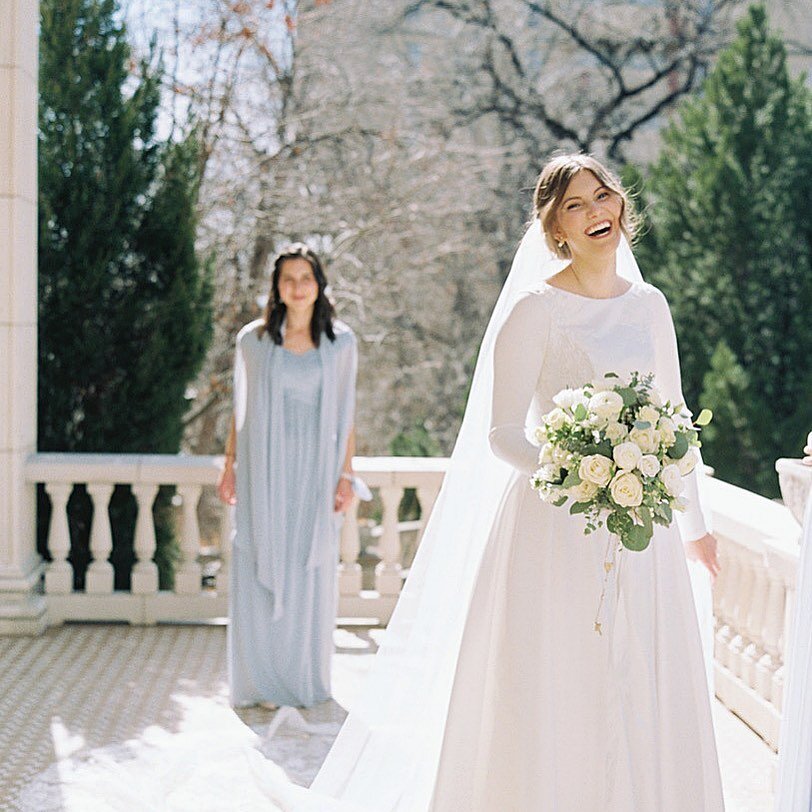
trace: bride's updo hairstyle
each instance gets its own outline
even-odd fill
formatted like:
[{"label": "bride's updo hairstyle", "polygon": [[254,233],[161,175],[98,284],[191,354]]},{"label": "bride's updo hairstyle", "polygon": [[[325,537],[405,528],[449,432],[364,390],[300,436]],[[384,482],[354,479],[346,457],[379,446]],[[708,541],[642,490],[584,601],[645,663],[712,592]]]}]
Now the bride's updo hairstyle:
[{"label": "bride's updo hairstyle", "polygon": [[534,214],[540,220],[548,246],[559,259],[569,259],[573,256],[567,243],[559,247],[554,237],[558,212],[569,184],[577,173],[583,170],[590,171],[601,184],[620,197],[622,204],[620,220],[621,230],[631,245],[636,233],[639,221],[629,196],[618,177],[591,155],[574,153],[559,155],[551,158],[541,171],[534,192]]}]

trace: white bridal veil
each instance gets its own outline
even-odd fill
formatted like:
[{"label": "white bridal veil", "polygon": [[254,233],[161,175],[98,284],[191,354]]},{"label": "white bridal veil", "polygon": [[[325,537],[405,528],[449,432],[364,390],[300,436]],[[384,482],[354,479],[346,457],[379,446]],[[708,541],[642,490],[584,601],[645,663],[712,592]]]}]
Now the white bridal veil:
[{"label": "white bridal veil", "polygon": [[[310,808],[316,797],[341,799],[335,808],[374,812],[424,812],[429,809],[461,639],[474,583],[487,540],[513,469],[492,453],[488,441],[493,381],[494,340],[520,294],[534,288],[568,264],[554,256],[546,245],[540,223],[536,218],[524,235],[484,336],[462,425],[450,461],[449,468],[407,581],[363,689],[314,783],[305,804],[284,804],[286,809]],[[643,281],[636,262],[624,237],[617,251],[617,273],[631,281]]]}]

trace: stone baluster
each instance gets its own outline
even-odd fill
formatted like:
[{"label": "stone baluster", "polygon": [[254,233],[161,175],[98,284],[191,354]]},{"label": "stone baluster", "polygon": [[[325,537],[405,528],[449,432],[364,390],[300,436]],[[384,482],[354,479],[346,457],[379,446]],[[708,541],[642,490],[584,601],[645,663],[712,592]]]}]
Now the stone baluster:
[{"label": "stone baluster", "polygon": [[93,513],[90,537],[90,551],[92,558],[86,574],[85,585],[85,591],[89,594],[109,594],[113,592],[114,578],[114,570],[108,559],[112,551],[112,535],[108,509],[109,504],[114,488],[113,484],[103,483],[93,483],[87,485],[87,491],[93,503]]},{"label": "stone baluster", "polygon": [[749,553],[748,564],[752,574],[752,586],[751,599],[746,620],[746,631],[749,642],[742,655],[742,678],[749,687],[756,689],[756,665],[764,654],[763,637],[767,598],[769,586],[764,553]]},{"label": "stone baluster", "polygon": [[738,586],[741,576],[741,566],[738,554],[739,547],[726,540],[723,545],[727,555],[726,566],[728,573],[720,603],[721,607],[721,625],[716,635],[715,652],[715,658],[723,667],[729,667],[730,659],[730,643],[734,635],[734,622],[735,608],[738,595]]},{"label": "stone baluster", "polygon": [[70,483],[46,483],[45,489],[51,500],[51,516],[48,540],[48,548],[53,561],[48,565],[45,575],[45,590],[47,594],[69,594],[73,592],[73,569],[68,559],[70,551],[70,538],[67,511],[67,504],[74,486]]},{"label": "stone baluster", "polygon": [[738,594],[734,611],[733,636],[728,647],[729,653],[729,669],[735,676],[742,677],[743,665],[743,654],[750,642],[747,633],[747,620],[752,598],[752,593],[754,578],[754,569],[751,565],[752,553],[742,547],[739,552],[741,572],[739,582]]},{"label": "stone baluster", "polygon": [[198,560],[200,549],[200,532],[197,509],[202,492],[202,485],[187,484],[178,486],[178,491],[182,500],[182,527],[180,543],[180,562],[175,574],[174,585],[174,592],[178,594],[198,594],[202,587],[202,568]]},{"label": "stone baluster", "polygon": [[339,590],[340,594],[346,596],[356,596],[360,594],[362,589],[362,568],[358,560],[360,553],[360,539],[358,521],[358,499],[353,499],[351,505],[347,511],[345,516],[340,539]]},{"label": "stone baluster", "polygon": [[767,568],[768,589],[763,630],[763,647],[765,652],[756,665],[756,679],[755,688],[759,695],[776,705],[776,697],[773,691],[773,679],[781,665],[780,644],[784,626],[786,602],[786,592],[783,580],[779,574],[770,567]]},{"label": "stone baluster", "polygon": [[781,664],[776,670],[773,676],[771,693],[773,705],[781,712],[783,707],[784,676],[788,641],[791,634],[791,628],[797,583],[797,572],[790,573],[784,570],[782,576],[786,598],[784,607],[783,632],[780,641],[780,654]]},{"label": "stone baluster", "polygon": [[416,488],[417,497],[421,508],[421,525],[418,537],[418,545],[422,539],[424,533],[439,492],[439,487],[427,487],[425,486]]},{"label": "stone baluster", "polygon": [[718,547],[718,558],[720,566],[720,572],[713,584],[712,591],[714,634],[715,636],[724,624],[724,598],[728,585],[730,574],[729,560],[730,558],[725,542],[720,541]]},{"label": "stone baluster", "polygon": [[146,483],[140,483],[132,486],[132,491],[137,501],[138,509],[135,528],[134,547],[136,561],[133,567],[131,579],[131,593],[136,594],[151,594],[158,591],[158,569],[153,559],[156,547],[156,537],[152,509],[154,501],[158,491],[158,485]]},{"label": "stone baluster", "polygon": [[221,516],[219,550],[220,554],[220,566],[217,572],[215,580],[216,591],[220,594],[228,594],[230,587],[230,568],[231,548],[234,531],[234,517],[235,511],[232,506],[223,506]]},{"label": "stone baluster", "polygon": [[389,485],[380,488],[380,495],[383,506],[382,534],[379,548],[381,560],[375,570],[375,578],[376,588],[380,595],[398,595],[401,589],[402,581],[400,558],[400,541],[398,529],[398,511],[403,491],[402,487]]}]

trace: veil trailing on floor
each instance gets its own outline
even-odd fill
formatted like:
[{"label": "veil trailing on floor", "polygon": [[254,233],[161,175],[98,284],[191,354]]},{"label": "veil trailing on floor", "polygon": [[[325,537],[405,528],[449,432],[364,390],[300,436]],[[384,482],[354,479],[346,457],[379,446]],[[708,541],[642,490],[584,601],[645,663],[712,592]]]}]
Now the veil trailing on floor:
[{"label": "veil trailing on floor", "polygon": [[[478,568],[512,470],[492,453],[488,442],[493,382],[493,360],[496,335],[522,292],[539,288],[543,281],[565,267],[568,262],[555,257],[546,244],[539,220],[533,220],[520,244],[483,339],[464,417],[444,483],[426,528],[417,555],[382,644],[363,689],[309,793],[341,800],[337,807],[380,812],[424,812],[429,809],[461,639]],[[617,250],[617,273],[632,282],[643,280],[625,237]],[[308,804],[284,806],[291,809],[310,808]]]}]

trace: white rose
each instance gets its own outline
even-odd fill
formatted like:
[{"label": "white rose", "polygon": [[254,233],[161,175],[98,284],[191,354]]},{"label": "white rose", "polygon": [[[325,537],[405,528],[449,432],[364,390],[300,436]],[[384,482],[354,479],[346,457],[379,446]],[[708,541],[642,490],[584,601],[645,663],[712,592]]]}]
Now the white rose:
[{"label": "white rose", "polygon": [[613,391],[602,391],[595,394],[589,399],[588,406],[589,411],[600,417],[609,419],[616,420],[620,413],[623,407],[623,399],[619,394]]},{"label": "white rose", "polygon": [[561,391],[552,398],[554,404],[562,409],[568,409],[573,407],[575,391],[568,388]]},{"label": "white rose", "polygon": [[654,453],[659,449],[660,439],[659,432],[652,427],[647,429],[641,429],[633,428],[629,433],[629,440],[637,445],[643,453],[649,454]]},{"label": "white rose", "polygon": [[660,463],[656,456],[652,455],[643,455],[638,463],[638,468],[645,476],[652,477],[656,476],[660,470]]},{"label": "white rose", "polygon": [[533,431],[533,436],[535,440],[540,446],[545,444],[547,441],[547,433],[545,427],[538,427]]},{"label": "white rose", "polygon": [[664,466],[659,475],[668,493],[672,496],[679,496],[684,487],[681,474],[676,464],[669,464]]},{"label": "white rose", "polygon": [[605,429],[605,436],[611,443],[616,444],[624,440],[628,435],[629,431],[627,426],[618,422],[609,422]]},{"label": "white rose", "polygon": [[643,497],[643,486],[641,481],[634,473],[628,472],[619,472],[612,481],[610,487],[610,492],[613,499],[617,504],[623,507],[636,507],[641,505]]},{"label": "white rose", "polygon": [[642,453],[639,447],[635,444],[631,442],[623,442],[613,448],[613,458],[619,468],[631,471],[637,466],[641,459]]},{"label": "white rose", "polygon": [[589,482],[601,487],[607,486],[611,478],[613,466],[611,459],[599,454],[585,456],[580,463],[578,473],[581,480]]},{"label": "white rose", "polygon": [[571,421],[570,417],[560,408],[555,408],[545,416],[545,420],[550,427],[555,431],[558,431]]},{"label": "white rose", "polygon": [[647,422],[652,426],[656,427],[660,416],[658,410],[648,405],[644,405],[639,411],[637,417],[638,421]]},{"label": "white rose", "polygon": [[588,481],[584,480],[579,484],[568,489],[568,494],[575,502],[587,502],[592,500],[599,490],[599,485]]},{"label": "white rose", "polygon": [[554,446],[549,443],[545,443],[541,448],[539,454],[538,461],[540,465],[549,464],[553,462],[553,454]]},{"label": "white rose", "polygon": [[656,408],[662,408],[664,404],[660,392],[655,388],[651,388],[649,391],[649,399],[652,405]]},{"label": "white rose", "polygon": [[681,458],[675,462],[682,476],[685,476],[692,472],[696,466],[699,460],[699,455],[697,450],[695,447],[691,447],[682,458]]},{"label": "white rose", "polygon": [[657,429],[660,433],[663,441],[666,446],[670,446],[674,444],[676,438],[675,436],[676,426],[673,420],[667,417],[662,417],[657,423]]}]

